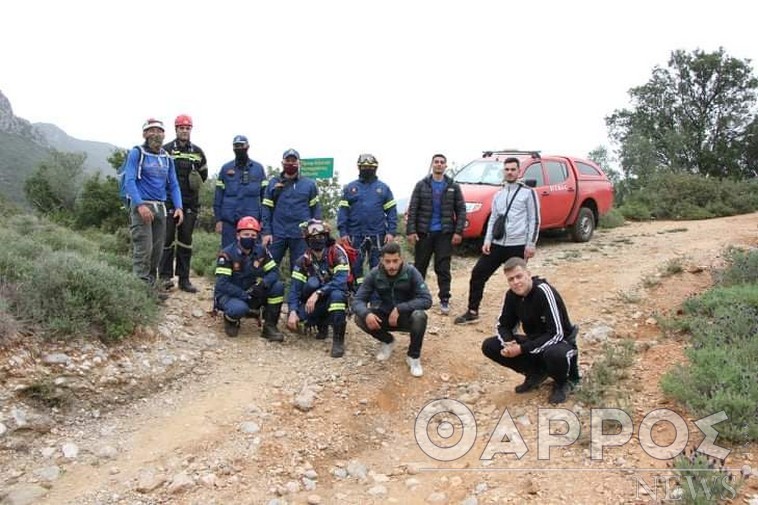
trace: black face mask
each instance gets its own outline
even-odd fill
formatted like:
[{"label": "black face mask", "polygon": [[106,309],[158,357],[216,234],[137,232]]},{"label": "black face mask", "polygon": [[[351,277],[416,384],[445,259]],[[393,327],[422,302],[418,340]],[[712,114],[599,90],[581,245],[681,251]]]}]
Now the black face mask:
[{"label": "black face mask", "polygon": [[327,237],[310,237],[307,242],[310,249],[317,252],[323,251],[325,249],[327,242]]},{"label": "black face mask", "polygon": [[235,164],[239,166],[246,165],[249,159],[247,153],[247,149],[234,149],[235,159]]},{"label": "black face mask", "polygon": [[359,179],[363,181],[370,181],[376,179],[376,168],[359,168]]}]

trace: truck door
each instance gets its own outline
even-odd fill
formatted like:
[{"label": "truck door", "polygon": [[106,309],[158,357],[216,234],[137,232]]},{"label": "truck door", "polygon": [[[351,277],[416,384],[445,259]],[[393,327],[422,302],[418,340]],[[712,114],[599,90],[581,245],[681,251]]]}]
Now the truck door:
[{"label": "truck door", "polygon": [[544,185],[535,188],[540,198],[541,210],[542,228],[555,228],[564,227],[567,219],[573,207],[576,196],[576,180],[570,172],[570,168],[565,160],[557,159],[543,158],[542,163],[545,176]]}]

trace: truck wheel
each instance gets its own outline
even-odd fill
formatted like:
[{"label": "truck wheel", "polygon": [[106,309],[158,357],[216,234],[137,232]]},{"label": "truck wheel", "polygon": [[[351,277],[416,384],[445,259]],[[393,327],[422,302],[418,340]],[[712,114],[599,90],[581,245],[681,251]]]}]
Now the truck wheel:
[{"label": "truck wheel", "polygon": [[576,242],[586,242],[590,240],[593,234],[595,227],[595,221],[593,211],[587,207],[581,207],[577,219],[571,229],[571,233],[572,239]]}]

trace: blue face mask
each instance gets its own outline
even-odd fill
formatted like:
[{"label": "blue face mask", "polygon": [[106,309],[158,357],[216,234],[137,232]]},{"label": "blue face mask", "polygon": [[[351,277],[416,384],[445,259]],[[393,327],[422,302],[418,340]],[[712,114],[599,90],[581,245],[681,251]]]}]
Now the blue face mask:
[{"label": "blue face mask", "polygon": [[256,238],[252,237],[242,237],[239,239],[239,243],[242,248],[246,250],[252,250],[254,247],[256,243]]}]

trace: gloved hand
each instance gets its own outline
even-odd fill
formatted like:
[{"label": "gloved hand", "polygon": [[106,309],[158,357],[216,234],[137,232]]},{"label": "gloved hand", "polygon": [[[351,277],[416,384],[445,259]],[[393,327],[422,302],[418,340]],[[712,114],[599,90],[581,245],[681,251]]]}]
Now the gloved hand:
[{"label": "gloved hand", "polygon": [[260,299],[262,300],[265,296],[265,288],[264,283],[260,282],[255,284],[246,290],[248,296],[252,299]]}]

